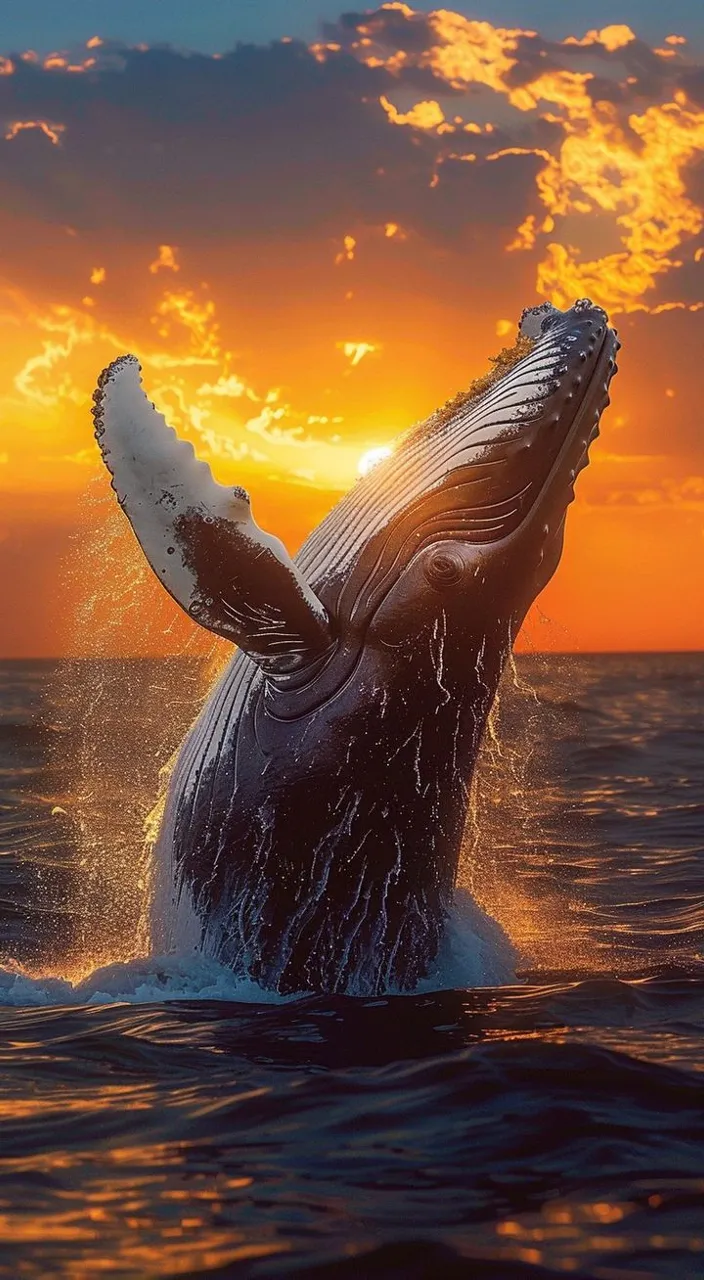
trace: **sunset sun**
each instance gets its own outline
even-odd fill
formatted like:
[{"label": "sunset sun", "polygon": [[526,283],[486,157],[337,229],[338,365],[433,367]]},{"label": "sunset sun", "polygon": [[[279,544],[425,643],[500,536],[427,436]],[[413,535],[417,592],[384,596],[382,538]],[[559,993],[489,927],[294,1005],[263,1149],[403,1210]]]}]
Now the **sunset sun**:
[{"label": "sunset sun", "polygon": [[372,447],[362,454],[359,459],[357,468],[360,476],[366,476],[381,462],[392,455],[393,450],[388,446],[381,445]]}]

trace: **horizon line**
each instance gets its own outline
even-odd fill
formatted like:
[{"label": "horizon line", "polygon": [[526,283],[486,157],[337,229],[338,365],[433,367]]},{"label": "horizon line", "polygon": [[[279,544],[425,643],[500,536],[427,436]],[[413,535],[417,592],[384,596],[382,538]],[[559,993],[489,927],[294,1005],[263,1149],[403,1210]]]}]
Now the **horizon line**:
[{"label": "horizon line", "polygon": [[[105,655],[72,654],[54,655],[0,655],[0,664],[12,662],[74,662],[163,661],[177,659],[199,660],[208,661],[210,654],[189,654],[184,652],[180,653],[127,654]],[[512,650],[515,657],[544,657],[549,656],[564,657],[629,656],[675,656],[704,654],[704,646],[690,648],[596,649],[524,649]],[[233,654],[238,650],[233,646]]]}]

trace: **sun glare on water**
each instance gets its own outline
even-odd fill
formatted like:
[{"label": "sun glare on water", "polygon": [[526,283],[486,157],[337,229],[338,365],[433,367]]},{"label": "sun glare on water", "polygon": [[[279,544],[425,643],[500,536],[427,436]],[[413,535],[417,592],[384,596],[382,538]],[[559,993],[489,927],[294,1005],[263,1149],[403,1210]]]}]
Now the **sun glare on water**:
[{"label": "sun glare on water", "polygon": [[381,462],[392,454],[392,449],[388,446],[376,446],[365,452],[360,458],[358,464],[358,472],[360,476],[365,476]]}]

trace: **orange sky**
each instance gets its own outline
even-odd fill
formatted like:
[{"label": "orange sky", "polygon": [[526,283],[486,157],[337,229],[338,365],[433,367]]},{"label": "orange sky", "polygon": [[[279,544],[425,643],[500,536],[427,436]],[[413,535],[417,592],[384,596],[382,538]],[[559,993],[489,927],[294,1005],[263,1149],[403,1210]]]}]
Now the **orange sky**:
[{"label": "orange sky", "polygon": [[91,432],[90,398],[100,367],[126,349],[139,354],[149,394],[222,480],[250,488],[257,518],[295,547],[357,474],[358,460],[480,374],[497,348],[511,341],[520,309],[545,297],[561,306],[586,293],[614,315],[624,343],[612,404],[570,513],[563,564],[527,626],[526,644],[557,649],[699,648],[704,642],[704,446],[700,409],[704,318],[703,168],[704,71],[689,61],[685,37],[674,34],[656,51],[620,25],[555,42],[440,10],[428,16],[396,2],[329,31],[317,46],[286,42],[211,58],[99,42],[46,59],[0,60],[0,327],[0,560],[5,608],[0,613],[0,655],[17,656],[85,652],[157,652],[180,647],[190,632],[143,570],[108,498]]}]

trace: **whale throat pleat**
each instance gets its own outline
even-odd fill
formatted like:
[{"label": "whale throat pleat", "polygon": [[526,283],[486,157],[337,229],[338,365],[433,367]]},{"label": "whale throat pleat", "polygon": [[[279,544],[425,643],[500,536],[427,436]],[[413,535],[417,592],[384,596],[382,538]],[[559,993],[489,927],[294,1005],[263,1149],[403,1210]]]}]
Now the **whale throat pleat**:
[{"label": "whale throat pleat", "polygon": [[122,356],[102,372],[94,398],[94,416],[97,439],[119,501],[154,572],[172,597],[202,626],[234,642],[270,674],[295,670],[325,653],[333,640],[327,612],[279,540],[264,531],[254,522],[246,490],[217,484],[207,463],[197,460],[192,444],[180,439],[143,393],[139,363],[134,356]]}]

